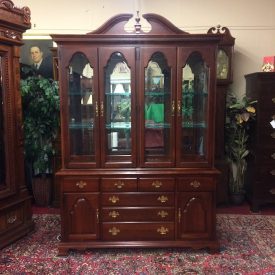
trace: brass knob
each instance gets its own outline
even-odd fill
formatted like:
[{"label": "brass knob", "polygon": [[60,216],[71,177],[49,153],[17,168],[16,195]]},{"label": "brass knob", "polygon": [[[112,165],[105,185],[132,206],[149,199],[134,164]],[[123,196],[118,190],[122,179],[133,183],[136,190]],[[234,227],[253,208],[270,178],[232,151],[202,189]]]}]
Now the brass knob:
[{"label": "brass knob", "polygon": [[109,228],[109,233],[110,233],[114,236],[116,236],[119,232],[120,234],[120,230],[118,228],[114,227],[110,229]]},{"label": "brass knob", "polygon": [[162,182],[157,180],[155,181],[153,181],[152,186],[156,188],[160,188],[162,186]]},{"label": "brass knob", "polygon": [[116,189],[120,189],[124,186],[124,182],[120,180],[116,182],[115,181],[114,186],[118,188]]},{"label": "brass knob", "polygon": [[159,217],[164,218],[168,216],[168,212],[161,210],[163,211],[159,211],[158,214],[158,216],[161,216]]},{"label": "brass knob", "polygon": [[196,181],[191,182],[190,185],[191,186],[195,188],[197,188],[201,185],[200,182],[199,182],[195,180]]},{"label": "brass knob", "polygon": [[168,228],[166,228],[162,226],[161,227],[157,229],[157,232],[161,235],[165,235],[169,232]]},{"label": "brass knob", "polygon": [[119,216],[119,212],[115,211],[111,211],[110,213],[109,211],[109,216],[115,219],[116,218]]},{"label": "brass knob", "polygon": [[275,98],[272,98],[272,102],[275,103]]},{"label": "brass knob", "polygon": [[163,196],[158,197],[158,199],[156,199],[162,203],[164,203],[168,201],[168,197],[161,195]]},{"label": "brass knob", "polygon": [[270,173],[271,175],[275,175],[275,170],[271,170]]},{"label": "brass knob", "polygon": [[273,195],[275,195],[275,188],[271,189],[268,191]]},{"label": "brass knob", "polygon": [[17,216],[15,215],[13,216],[12,216],[7,219],[7,223],[9,224],[13,224],[17,219]]},{"label": "brass knob", "polygon": [[83,181],[80,181],[76,183],[77,184],[75,185],[81,189],[83,189],[87,184],[87,183]]},{"label": "brass knob", "polygon": [[109,197],[109,201],[110,201],[115,204],[115,203],[119,201],[119,197],[115,196],[111,196],[113,197]]},{"label": "brass knob", "polygon": [[274,152],[271,156],[271,158],[275,159],[275,154]]}]

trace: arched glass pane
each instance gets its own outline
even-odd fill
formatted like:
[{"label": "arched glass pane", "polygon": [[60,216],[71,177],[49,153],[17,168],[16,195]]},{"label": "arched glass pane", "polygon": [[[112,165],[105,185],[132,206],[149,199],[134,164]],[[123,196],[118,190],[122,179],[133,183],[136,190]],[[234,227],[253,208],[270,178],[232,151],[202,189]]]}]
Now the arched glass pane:
[{"label": "arched glass pane", "polygon": [[68,103],[69,113],[69,126],[70,148],[70,152],[71,156],[81,155],[85,155],[89,156],[89,161],[95,161],[95,136],[94,129],[95,107],[94,96],[93,77],[94,71],[85,55],[81,53],[76,53],[73,57],[70,63],[68,74],[69,74],[69,99]]},{"label": "arched glass pane", "polygon": [[105,111],[108,149],[108,155],[130,155],[132,146],[131,137],[131,71],[123,55],[118,52],[114,52],[111,56],[105,69],[105,106],[107,106]]},{"label": "arched glass pane", "polygon": [[144,98],[145,136],[145,155],[146,161],[153,161],[155,160],[159,162],[163,161],[167,161],[170,156],[169,153],[171,144],[170,140],[171,120],[171,70],[168,66],[167,61],[162,53],[157,52],[152,57],[145,69],[145,93]]},{"label": "arched glass pane", "polygon": [[188,155],[194,157],[194,155],[201,157],[206,156],[206,136],[208,105],[208,84],[209,70],[199,53],[193,53],[188,59],[186,64],[182,70],[182,124],[181,147],[181,154],[183,158],[187,158]]},{"label": "arched glass pane", "polygon": [[4,96],[2,72],[2,58],[0,55],[0,188],[1,190],[1,185],[4,185],[5,184],[6,176],[5,157],[5,153],[4,134]]},{"label": "arched glass pane", "polygon": [[226,79],[228,78],[229,68],[229,58],[225,51],[221,49],[218,50],[217,59],[217,78],[220,79]]}]

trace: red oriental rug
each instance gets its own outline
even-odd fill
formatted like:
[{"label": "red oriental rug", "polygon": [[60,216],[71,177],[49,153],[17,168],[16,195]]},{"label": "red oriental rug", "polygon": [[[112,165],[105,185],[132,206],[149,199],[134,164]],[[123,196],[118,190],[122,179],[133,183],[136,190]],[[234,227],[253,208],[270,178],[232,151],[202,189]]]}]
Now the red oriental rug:
[{"label": "red oriental rug", "polygon": [[267,274],[275,274],[275,215],[247,215],[217,214],[217,231],[222,250],[216,254],[209,254],[206,250],[176,249],[97,249],[80,252],[71,251],[67,257],[57,257],[57,247],[60,230],[60,219],[58,214],[34,214],[36,228],[34,232],[0,251],[0,274],[18,274],[22,275],[29,274],[101,274],[137,275],[188,274],[244,274],[248,275]]}]

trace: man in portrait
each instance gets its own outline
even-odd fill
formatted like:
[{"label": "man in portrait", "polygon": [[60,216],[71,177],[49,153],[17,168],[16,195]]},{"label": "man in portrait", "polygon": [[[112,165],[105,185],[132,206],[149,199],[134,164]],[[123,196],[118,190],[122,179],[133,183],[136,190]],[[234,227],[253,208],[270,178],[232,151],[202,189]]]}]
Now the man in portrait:
[{"label": "man in portrait", "polygon": [[32,65],[31,65],[38,75],[40,75],[46,78],[53,78],[53,67],[52,60],[51,56],[44,56],[44,54],[40,46],[36,45],[34,45],[30,47],[30,54],[32,62]]}]

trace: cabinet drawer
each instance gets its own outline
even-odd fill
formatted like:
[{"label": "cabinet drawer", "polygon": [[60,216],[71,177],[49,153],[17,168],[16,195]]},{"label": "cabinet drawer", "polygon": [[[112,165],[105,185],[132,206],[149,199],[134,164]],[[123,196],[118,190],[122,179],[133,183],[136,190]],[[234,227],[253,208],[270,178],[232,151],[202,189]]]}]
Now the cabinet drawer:
[{"label": "cabinet drawer", "polygon": [[21,206],[13,207],[0,213],[0,232],[3,232],[13,227],[23,224],[24,220],[23,210],[24,210],[23,205],[19,205]]},{"label": "cabinet drawer", "polygon": [[175,179],[171,178],[140,178],[138,184],[138,190],[141,191],[154,191],[152,192],[161,191],[174,191],[174,189]]},{"label": "cabinet drawer", "polygon": [[103,223],[102,226],[103,240],[106,241],[110,240],[117,241],[133,241],[152,240],[150,241],[159,240],[174,240],[174,223]]},{"label": "cabinet drawer", "polygon": [[88,178],[78,177],[76,178],[66,178],[63,180],[62,187],[64,192],[85,192],[83,191],[91,192],[95,192],[99,191],[99,179],[97,178]]},{"label": "cabinet drawer", "polygon": [[101,216],[101,220],[104,222],[113,222],[126,221],[130,222],[137,221],[173,221],[175,216],[174,209],[173,207],[161,207],[157,208],[139,207],[116,207],[118,208],[110,207],[106,208],[106,207],[102,209]]},{"label": "cabinet drawer", "polygon": [[117,192],[121,191],[121,192],[125,191],[132,192],[137,191],[137,179],[135,178],[102,178],[101,185],[101,191],[106,192]]},{"label": "cabinet drawer", "polygon": [[178,184],[178,190],[181,191],[210,191],[215,190],[215,181],[213,178],[209,177],[188,177],[184,178],[180,178]]},{"label": "cabinet drawer", "polygon": [[174,204],[174,193],[149,193],[151,194],[145,193],[134,193],[136,192],[131,193],[127,192],[129,193],[103,193],[101,198],[102,200],[102,205],[109,206],[173,206]]}]

